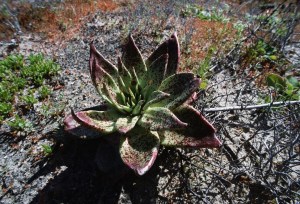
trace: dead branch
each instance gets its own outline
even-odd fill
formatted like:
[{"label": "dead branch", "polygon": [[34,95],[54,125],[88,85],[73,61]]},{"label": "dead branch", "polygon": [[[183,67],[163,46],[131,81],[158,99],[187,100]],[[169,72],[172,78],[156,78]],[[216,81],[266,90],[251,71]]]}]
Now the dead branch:
[{"label": "dead branch", "polygon": [[274,107],[281,106],[287,106],[296,104],[300,104],[300,101],[279,101],[281,102],[276,102],[260,104],[256,105],[245,105],[235,106],[223,107],[209,108],[205,108],[204,107],[203,112],[215,112],[224,111],[241,110],[246,110],[257,109]]}]

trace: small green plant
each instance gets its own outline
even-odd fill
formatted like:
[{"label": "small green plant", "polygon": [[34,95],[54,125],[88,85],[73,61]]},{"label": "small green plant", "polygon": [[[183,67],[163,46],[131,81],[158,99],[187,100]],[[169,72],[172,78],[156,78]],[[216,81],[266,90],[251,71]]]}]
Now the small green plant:
[{"label": "small green plant", "polygon": [[223,22],[227,22],[230,20],[224,15],[224,11],[219,9],[217,9],[214,7],[210,10],[204,9],[204,8],[197,5],[187,5],[184,11],[183,12],[184,15],[196,17],[202,20],[213,21]]},{"label": "small green plant", "polygon": [[0,102],[0,116],[5,117],[9,115],[12,111],[12,107],[11,103],[4,102]]},{"label": "small green plant", "polygon": [[267,43],[264,40],[260,39],[262,40],[258,40],[256,44],[251,48],[250,48],[248,53],[252,59],[256,59],[257,58],[263,61],[266,60],[272,61],[276,61],[278,58],[277,53],[278,55],[278,52],[276,48]]},{"label": "small green plant", "polygon": [[216,49],[217,48],[213,47],[214,46],[210,47],[208,52],[206,56],[202,62],[201,62],[197,71],[197,73],[200,77],[201,78],[201,82],[199,88],[203,90],[205,90],[207,86],[208,83],[209,71],[211,64],[212,57]]},{"label": "small green plant", "polygon": [[52,61],[50,60],[45,59],[43,55],[41,54],[37,54],[39,55],[30,55],[28,58],[29,62],[30,62],[28,66],[24,67],[21,72],[21,75],[26,78],[29,79],[32,84],[36,86],[41,86],[46,78],[50,78],[50,76],[57,74],[60,69],[60,67]]},{"label": "small green plant", "polygon": [[29,121],[26,121],[26,120],[22,118],[17,115],[12,119],[14,120],[8,121],[8,125],[10,126],[11,130],[16,131],[24,131],[25,129],[29,129],[33,126],[32,125]]},{"label": "small green plant", "polygon": [[248,25],[240,21],[238,21],[234,23],[233,26],[237,32],[237,35],[240,39],[243,35],[243,33],[245,29],[247,26]]},{"label": "small green plant", "polygon": [[50,105],[48,104],[44,104],[44,103],[41,105],[40,112],[43,116],[47,117],[51,114],[50,109]]},{"label": "small green plant", "polygon": [[52,154],[53,152],[53,150],[51,146],[47,144],[42,144],[43,154],[44,152],[45,156],[48,156]]},{"label": "small green plant", "polygon": [[[276,100],[300,100],[300,83],[297,78],[293,77],[294,76],[289,76],[285,78],[273,73],[271,73],[267,75],[266,80],[267,85],[275,90],[278,95],[275,99]],[[266,99],[268,103],[269,101],[270,103],[270,99],[269,97]]]},{"label": "small green plant", "polygon": [[19,70],[23,68],[24,66],[24,57],[21,55],[12,55],[8,56],[4,61],[3,59],[0,63],[0,66],[5,67],[11,68],[9,69],[11,70]]},{"label": "small green plant", "polygon": [[180,52],[178,40],[175,33],[170,38],[159,46],[150,56],[147,60],[144,60],[131,35],[130,35],[124,48],[124,52],[122,58],[118,58],[118,68],[108,61],[98,52],[93,44],[91,44],[90,51],[90,72],[93,83],[97,91],[106,102],[101,109],[93,108],[77,112],[71,111],[71,115],[67,116],[64,121],[65,125],[65,130],[72,134],[81,138],[93,138],[98,137],[111,138],[113,134],[117,134],[121,137],[117,142],[119,146],[119,152],[123,162],[141,176],[148,171],[153,164],[157,156],[160,145],[180,147],[207,148],[215,148],[220,147],[221,143],[215,135],[215,128],[203,117],[201,113],[190,105],[191,101],[196,99],[196,92],[200,84],[200,78],[191,73],[177,73],[179,62]]},{"label": "small green plant", "polygon": [[[41,100],[47,97],[51,94],[51,90],[48,86],[44,85],[45,80],[57,74],[60,69],[60,67],[52,61],[47,59],[41,54],[33,55],[33,54],[26,58],[21,55],[11,55],[0,61],[0,123],[9,116],[12,115],[12,111],[14,107],[14,102],[19,100],[15,100],[20,96],[20,100],[25,103],[29,108],[38,101],[33,95],[32,85],[38,87],[42,86],[39,90],[39,96]],[[30,93],[24,96],[23,93]]]},{"label": "small green plant", "polygon": [[44,99],[48,97],[52,92],[50,88],[48,87],[50,86],[46,86],[44,85],[40,87],[39,90],[39,97],[40,99]]},{"label": "small green plant", "polygon": [[31,107],[36,103],[39,101],[35,98],[33,93],[31,92],[28,93],[28,94],[21,97],[21,99],[27,106]]}]

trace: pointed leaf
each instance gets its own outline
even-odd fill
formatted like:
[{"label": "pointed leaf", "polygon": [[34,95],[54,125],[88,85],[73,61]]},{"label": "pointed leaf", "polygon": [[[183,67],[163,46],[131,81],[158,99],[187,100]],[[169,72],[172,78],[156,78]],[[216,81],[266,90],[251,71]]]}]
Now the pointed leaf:
[{"label": "pointed leaf", "polygon": [[115,111],[110,110],[106,111],[98,111],[91,110],[87,111],[82,111],[75,113],[72,110],[72,115],[75,120],[79,123],[86,126],[94,129],[100,132],[101,133],[111,133],[116,131],[115,124],[115,123],[118,118]]},{"label": "pointed leaf", "polygon": [[142,87],[148,86],[150,85],[155,91],[157,88],[161,83],[164,78],[167,64],[168,59],[168,55],[167,54],[163,54],[165,55],[162,55],[151,64],[148,69],[146,73],[142,79],[143,84]]},{"label": "pointed leaf", "polygon": [[90,73],[93,73],[93,67],[94,69],[93,64],[95,60],[97,65],[98,64],[101,68],[102,69],[110,75],[113,76],[117,76],[118,74],[118,69],[111,63],[102,56],[97,50],[92,42],[90,45],[90,61],[89,59],[90,65]]},{"label": "pointed leaf", "polygon": [[189,99],[198,88],[200,83],[200,78],[196,77],[194,74],[190,73],[178,73],[180,74],[176,74],[169,77],[164,80],[159,88],[160,91],[170,94],[170,97],[167,98],[156,104],[151,105],[151,107],[162,106],[168,108],[172,110],[177,107],[184,103],[185,101]]},{"label": "pointed leaf", "polygon": [[169,59],[167,68],[166,72],[166,76],[170,76],[176,73],[177,73],[178,68],[179,64],[180,54],[180,49],[178,41],[177,35],[178,34],[174,33],[169,40],[168,45],[168,49]]},{"label": "pointed leaf", "polygon": [[[91,76],[93,83],[96,88],[98,92],[103,98],[105,100],[109,103],[112,104],[117,103],[117,97],[116,99],[117,94],[119,91],[119,89],[116,83],[111,75],[103,69],[100,63],[104,62],[98,59],[98,58],[93,55],[96,55],[92,53],[91,52],[90,65]],[[112,74],[113,71],[110,70]],[[92,52],[93,48],[91,51]]]},{"label": "pointed leaf", "polygon": [[174,111],[176,115],[181,120],[187,123],[189,125],[185,129],[177,130],[167,130],[158,132],[161,140],[161,144],[168,146],[193,147],[216,148],[220,147],[221,143],[215,135],[215,130],[213,126],[205,119],[199,111],[188,105],[185,105],[180,107]]},{"label": "pointed leaf", "polygon": [[[99,133],[99,132],[93,129],[87,127],[78,123],[73,117],[72,114],[70,114],[66,116],[64,120],[64,130],[74,136],[84,139],[93,139],[103,135]],[[96,106],[87,108],[88,109],[84,109],[84,111],[93,110],[102,111],[106,111],[108,108],[109,107],[105,104],[104,104]]]},{"label": "pointed leaf", "polygon": [[153,108],[148,108],[144,113],[138,122],[139,125],[143,127],[154,131],[168,129],[174,129],[172,128],[178,129],[183,128],[187,126],[187,124],[181,121],[177,118],[175,114],[172,113],[169,109],[161,107],[157,107]]},{"label": "pointed leaf", "polygon": [[166,77],[170,76],[176,73],[179,65],[180,51],[180,49],[177,36],[175,32],[170,38],[159,46],[150,56],[147,60],[146,63],[148,66],[151,64],[161,56],[161,55],[168,54],[169,58],[167,67],[166,72]]},{"label": "pointed leaf", "polygon": [[142,175],[146,173],[150,168],[153,164],[157,156],[159,147],[159,138],[156,132],[151,132],[144,129],[140,127],[136,127],[129,132],[125,135],[121,136],[120,149],[120,155],[124,163],[136,172],[137,174]]},{"label": "pointed leaf", "polygon": [[133,110],[132,113],[134,115],[140,114],[143,103],[144,105],[144,100],[140,100],[136,105]]},{"label": "pointed leaf", "polygon": [[118,66],[119,74],[121,77],[125,85],[129,87],[131,84],[131,82],[133,78],[131,73],[130,72],[125,66],[122,61],[120,57],[118,57]]},{"label": "pointed leaf", "polygon": [[94,129],[89,128],[86,126],[82,125],[77,122],[76,121],[72,115],[71,114],[64,118],[64,130],[74,136],[78,137],[82,139],[94,139],[102,136],[104,134],[102,134]]},{"label": "pointed leaf", "polygon": [[126,68],[127,68],[131,73],[133,68],[134,68],[138,77],[143,75],[147,69],[146,70],[146,66],[141,54],[132,37],[132,35],[129,35],[127,43],[125,45],[123,54],[122,59]]}]

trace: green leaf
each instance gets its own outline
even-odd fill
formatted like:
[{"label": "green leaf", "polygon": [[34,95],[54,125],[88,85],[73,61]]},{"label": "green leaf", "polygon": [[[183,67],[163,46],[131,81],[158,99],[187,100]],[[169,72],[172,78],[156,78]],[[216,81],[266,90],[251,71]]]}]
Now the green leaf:
[{"label": "green leaf", "polygon": [[154,91],[150,96],[147,103],[144,105],[143,110],[146,110],[149,106],[153,104],[158,103],[163,100],[171,96],[170,95],[170,94],[165,93],[161,91]]},{"label": "green leaf", "polygon": [[93,44],[91,44],[90,49],[90,58],[89,62],[90,68],[90,72],[93,83],[96,88],[98,92],[103,98],[105,100],[109,103],[113,105],[118,103],[117,98],[117,93],[120,92],[119,88],[117,84],[114,79],[117,79],[118,73],[118,72],[117,68],[108,61],[98,52]]},{"label": "green leaf", "polygon": [[188,124],[186,128],[178,130],[173,129],[161,131],[158,131],[161,141],[161,145],[172,146],[182,147],[215,148],[220,147],[221,143],[215,135],[215,130],[213,126],[205,119],[199,111],[188,105],[184,105],[176,109],[175,112],[176,116],[182,121],[186,122]]},{"label": "green leaf", "polygon": [[147,130],[140,127],[136,127],[126,134],[121,136],[120,147],[119,152],[120,150],[120,155],[124,163],[136,172],[137,174],[142,175],[146,173],[150,169],[154,162],[157,156],[159,147],[159,138],[156,132],[152,132]]},{"label": "green leaf", "polygon": [[[125,87],[129,87],[131,86],[131,82],[133,78],[132,75],[129,71],[125,66],[122,61],[120,57],[118,59],[118,63],[119,77],[117,78],[121,78],[123,84],[121,85],[123,86],[124,83]],[[123,90],[126,92],[126,89]]]},{"label": "green leaf", "polygon": [[139,118],[139,116],[134,116],[136,117],[126,117],[118,118],[115,125],[117,130],[119,131],[117,132],[124,134],[128,132],[129,131],[134,128]]},{"label": "green leaf", "polygon": [[270,54],[269,59],[274,61],[277,60],[277,56],[275,55],[271,55]]},{"label": "green leaf", "polygon": [[172,110],[184,103],[198,88],[200,83],[200,78],[196,77],[194,74],[190,73],[178,73],[180,74],[175,74],[165,79],[162,83],[158,90],[167,93],[171,96],[163,100],[156,104],[151,105],[151,107],[155,107],[160,106],[168,108]]},{"label": "green leaf", "polygon": [[150,86],[154,89],[152,90],[156,90],[157,88],[161,83],[164,78],[167,64],[168,59],[168,55],[166,54],[164,55],[162,55],[152,63],[146,73],[142,79],[142,82],[145,83],[141,85],[143,86],[141,87]]},{"label": "green leaf", "polygon": [[286,86],[286,82],[284,78],[276,74],[272,73],[271,73],[267,75],[266,79],[267,85],[272,87],[277,88],[280,90],[283,90]]},{"label": "green leaf", "polygon": [[292,76],[288,76],[287,78],[288,82],[292,84],[294,88],[295,87],[300,87],[300,84],[297,78]]},{"label": "green leaf", "polygon": [[138,122],[139,125],[143,127],[154,131],[168,129],[174,129],[172,128],[178,129],[183,128],[187,126],[187,124],[179,120],[169,109],[161,107],[155,107],[153,108],[148,108],[144,113]]},{"label": "green leaf", "polygon": [[144,100],[140,100],[136,105],[133,110],[132,113],[134,115],[136,115],[140,113],[141,111],[142,105],[144,104]]},{"label": "green leaf", "polygon": [[205,90],[206,89],[208,84],[207,85],[207,80],[202,80],[199,87],[201,90]]},{"label": "green leaf", "polygon": [[122,61],[123,61],[126,68],[133,74],[132,72],[133,68],[134,68],[138,77],[138,78],[144,75],[144,74],[147,70],[146,66],[141,54],[132,37],[132,35],[129,35],[128,38],[127,42],[124,47],[124,53],[123,51]]}]

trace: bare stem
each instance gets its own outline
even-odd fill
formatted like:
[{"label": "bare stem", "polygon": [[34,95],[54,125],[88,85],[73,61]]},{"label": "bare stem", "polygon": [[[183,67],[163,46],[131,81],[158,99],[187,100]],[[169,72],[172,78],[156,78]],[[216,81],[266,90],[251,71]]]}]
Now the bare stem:
[{"label": "bare stem", "polygon": [[259,109],[268,107],[285,106],[296,104],[300,104],[300,101],[279,101],[281,102],[264,103],[265,104],[252,105],[242,106],[244,105],[237,106],[223,107],[209,108],[205,108],[204,107],[203,112],[214,112],[223,111],[240,110],[244,110]]}]

